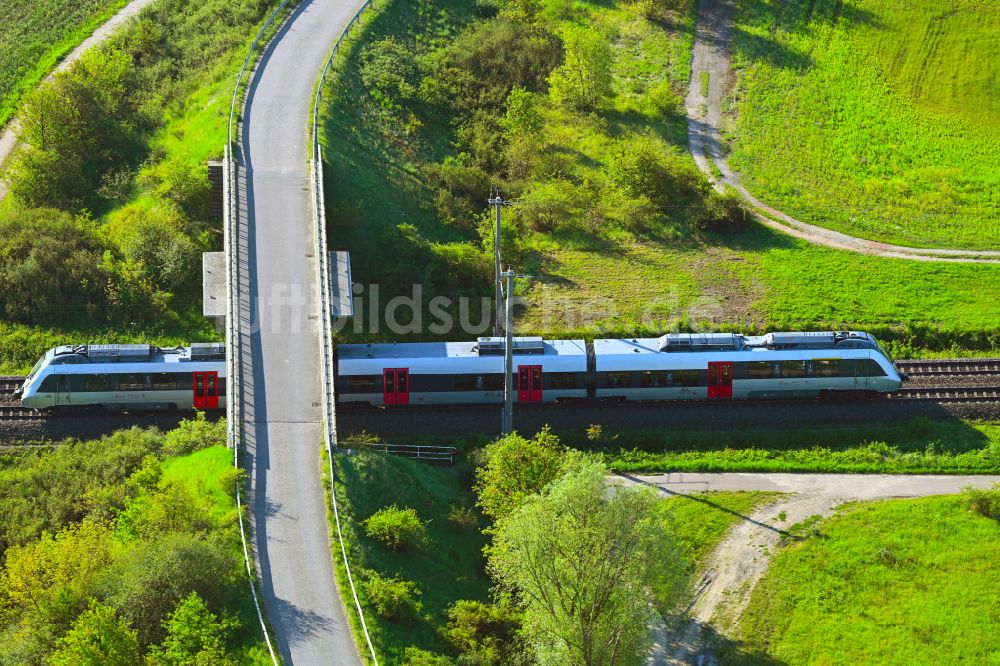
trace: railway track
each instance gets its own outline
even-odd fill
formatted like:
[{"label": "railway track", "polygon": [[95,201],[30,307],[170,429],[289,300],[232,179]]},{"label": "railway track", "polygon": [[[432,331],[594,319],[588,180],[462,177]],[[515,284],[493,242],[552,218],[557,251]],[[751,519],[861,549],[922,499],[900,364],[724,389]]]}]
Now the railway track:
[{"label": "railway track", "polygon": [[1000,374],[1000,359],[944,359],[940,360],[916,360],[898,361],[896,364],[900,371],[913,377],[922,376],[973,375]]},{"label": "railway track", "polygon": [[17,421],[35,421],[47,419],[51,415],[31,409],[18,406],[0,406],[0,421],[6,422]]},{"label": "railway track", "polygon": [[0,379],[0,395],[7,394],[12,394],[23,384],[25,377],[8,376],[2,376]]},{"label": "railway track", "polygon": [[1000,402],[1000,386],[991,386],[987,387],[937,387],[903,388],[898,391],[884,396],[890,400],[920,400],[940,402]]}]

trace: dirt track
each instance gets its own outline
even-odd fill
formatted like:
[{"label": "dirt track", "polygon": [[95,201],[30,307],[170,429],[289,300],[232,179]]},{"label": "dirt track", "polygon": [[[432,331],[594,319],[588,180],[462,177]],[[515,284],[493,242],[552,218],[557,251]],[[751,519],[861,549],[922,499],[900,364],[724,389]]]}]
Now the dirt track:
[{"label": "dirt track", "polygon": [[1000,476],[857,475],[837,474],[675,474],[654,476],[622,475],[615,482],[627,485],[649,485],[668,495],[713,490],[764,490],[785,492],[789,494],[743,518],[712,553],[690,611],[690,621],[675,632],[670,632],[664,624],[654,628],[655,644],[647,664],[717,664],[705,636],[731,634],[748,602],[753,589],[766,570],[771,556],[781,540],[790,537],[786,528],[816,515],[827,517],[841,504],[851,501],[865,501],[956,493],[966,486],[988,487],[1000,481]]},{"label": "dirt track", "polygon": [[[726,160],[719,137],[722,102],[734,76],[730,65],[729,48],[733,7],[732,0],[699,0],[689,93],[685,101],[688,124],[689,149],[698,167],[721,192],[726,186],[734,188],[751,205],[758,220],[768,227],[814,244],[866,254],[923,261],[936,261],[970,263],[1000,263],[1000,251],[976,251],[941,248],[916,248],[887,244],[855,237],[800,221],[760,201],[743,186],[739,175],[730,168]],[[703,71],[709,74],[708,96],[702,94],[701,78]],[[716,166],[722,178],[713,173],[712,163]]]}]

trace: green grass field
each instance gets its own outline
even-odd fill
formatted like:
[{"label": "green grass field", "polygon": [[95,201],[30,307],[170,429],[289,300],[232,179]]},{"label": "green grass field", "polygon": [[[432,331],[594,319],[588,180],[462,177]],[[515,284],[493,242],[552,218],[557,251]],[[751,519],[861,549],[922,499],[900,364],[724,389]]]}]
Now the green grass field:
[{"label": "green grass field", "polygon": [[[895,356],[984,353],[1000,347],[1000,307],[990,294],[1000,287],[1000,266],[916,262],[875,257],[812,246],[756,225],[744,234],[636,233],[610,224],[591,234],[584,229],[537,232],[524,228],[519,239],[525,264],[519,269],[545,279],[519,282],[518,292],[526,301],[515,311],[519,333],[551,336],[656,335],[672,330],[738,330],[850,328],[868,330],[888,341]],[[427,162],[455,159],[450,118],[432,114],[418,102],[404,108],[423,124],[411,134],[390,124],[371,101],[358,73],[363,47],[384,36],[393,36],[420,52],[452,36],[471,20],[464,4],[442,0],[418,5],[389,1],[368,18],[338,59],[326,99],[330,100],[325,129],[328,215],[332,245],[352,251],[353,279],[366,284],[381,283],[384,304],[396,291],[410,293],[396,283],[424,282],[426,295],[490,294],[488,275],[469,281],[433,284],[447,248],[478,246],[479,241],[467,228],[443,222],[435,212],[435,189],[420,171]],[[635,91],[656,81],[685,86],[690,66],[690,25],[680,22],[669,27],[627,20],[624,5],[588,3],[587,19],[596,26],[622,25],[615,51],[615,93],[606,112],[573,116],[545,107],[543,133],[547,147],[581,187],[599,181],[614,138],[628,132],[653,132],[680,149],[686,142],[683,117],[657,115]],[[405,221],[429,244],[418,253],[385,262],[387,231]],[[589,219],[590,212],[582,202],[572,214],[576,220]],[[651,50],[671,55],[657,64],[645,55]],[[361,333],[360,339],[386,339],[385,327],[378,333]],[[469,338],[472,334],[454,330],[450,339]],[[516,207],[505,213],[505,219],[517,222]]]},{"label": "green grass field", "polygon": [[83,0],[75,3],[62,0],[8,0],[4,5],[4,16],[0,24],[0,126],[4,125],[12,116],[21,97],[47,75],[59,60],[101,24],[126,4],[128,0]]},{"label": "green grass field", "polygon": [[865,238],[908,245],[988,249],[1000,248],[1000,174],[995,156],[1000,148],[1000,61],[995,56],[1000,39],[1000,6],[987,0],[921,1],[888,4],[874,0],[819,0],[806,4],[745,0],[738,3],[733,49],[739,80],[735,94],[738,117],[730,135],[734,142],[731,164],[743,173],[746,186],[762,200],[802,220]]},{"label": "green grass field", "polygon": [[[744,646],[766,652],[769,663],[800,664],[899,664],[996,663],[1000,652],[1000,595],[995,581],[1000,573],[1000,523],[969,511],[956,496],[847,505],[831,518],[819,524],[819,535],[785,547],[772,561],[770,568],[755,590],[740,623]],[[724,663],[755,663],[737,657]]]},{"label": "green grass field", "polygon": [[611,470],[623,472],[783,472],[945,474],[1000,474],[1000,424],[939,421],[918,418],[907,422],[826,427],[770,428],[745,428],[737,430],[672,430],[668,432],[633,432],[615,435],[605,432],[597,443],[580,436],[565,438],[571,445],[601,452]]}]

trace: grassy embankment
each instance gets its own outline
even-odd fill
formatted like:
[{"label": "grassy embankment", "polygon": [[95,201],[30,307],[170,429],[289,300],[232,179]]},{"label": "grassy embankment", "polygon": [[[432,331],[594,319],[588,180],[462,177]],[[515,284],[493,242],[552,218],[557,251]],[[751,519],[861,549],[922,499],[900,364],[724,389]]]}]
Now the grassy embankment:
[{"label": "grassy embankment", "polygon": [[[180,628],[169,629],[165,623],[193,592],[217,618],[228,618],[220,624],[188,625],[187,654],[172,653],[173,661],[153,661],[149,663],[195,663],[196,653],[203,652],[196,663],[259,664],[270,662],[247,586],[233,488],[238,476],[233,468],[231,451],[225,447],[225,425],[196,419],[169,433],[135,428],[93,441],[64,443],[55,448],[5,450],[0,457],[0,553],[5,557],[0,573],[0,658],[8,663],[79,663],[82,652],[69,652],[63,637],[81,632],[87,625],[87,607],[113,608],[116,626],[92,627],[94,634],[82,642],[103,640],[103,647],[94,646],[90,663],[141,663],[142,656],[161,647],[169,652]],[[115,662],[107,651],[119,647]],[[124,635],[135,632],[131,644]]]},{"label": "grassy embankment", "polygon": [[764,201],[800,219],[866,238],[909,245],[987,249],[1000,248],[1000,182],[995,157],[1000,146],[1000,90],[996,83],[1000,68],[995,52],[1000,35],[1000,8],[993,2],[974,0],[885,3],[874,0],[822,0],[805,4],[747,0],[739,3],[734,36],[735,63],[740,72],[736,94],[738,118],[730,128],[734,144],[732,165],[743,172],[746,187]]},{"label": "grassy embankment", "polygon": [[[470,471],[467,463],[445,468],[380,454],[363,452],[357,455],[336,457],[337,487],[342,525],[354,576],[373,642],[380,659],[390,663],[405,663],[406,649],[412,647],[438,653],[448,653],[452,649],[438,631],[447,623],[447,610],[457,601],[463,599],[488,600],[491,583],[484,570],[485,560],[482,551],[487,541],[480,529],[486,524],[474,507],[475,497],[469,487]],[[422,521],[427,521],[427,543],[415,552],[393,552],[367,537],[360,523],[379,509],[394,504],[414,508]],[[404,623],[379,618],[365,589],[370,571],[415,583],[422,608],[417,616]],[[334,535],[333,559],[338,569],[338,579],[344,587],[342,596],[360,645],[364,646],[352,598],[348,589],[339,545]],[[456,508],[468,509],[465,519],[456,519]]]},{"label": "grassy embankment", "polygon": [[[6,175],[13,180],[11,193],[0,208],[0,224],[5,230],[0,270],[11,282],[0,296],[0,373],[26,372],[45,348],[64,343],[140,340],[166,344],[218,338],[201,314],[201,252],[221,249],[221,230],[208,211],[209,186],[205,161],[222,156],[233,82],[253,37],[277,2],[243,1],[235,4],[215,0],[194,4],[164,0],[151,6],[103,46],[91,52],[68,74],[27,97],[25,105],[45,110],[47,90],[76,90],[73,104],[60,102],[67,132],[81,132],[95,145],[76,155],[77,141],[57,142],[56,152],[50,156],[51,147],[34,146],[30,159],[19,166],[16,157]],[[49,242],[56,229],[73,229],[72,242]]]},{"label": "grassy embankment", "polygon": [[[441,634],[448,621],[447,612],[457,600],[469,599],[487,601],[492,583],[484,571],[485,521],[473,508],[476,498],[469,487],[472,472],[465,461],[450,469],[379,454],[363,452],[354,456],[337,456],[337,490],[346,542],[361,601],[377,653],[388,663],[405,663],[408,647],[453,656],[456,648]],[[740,517],[775,498],[776,493],[702,493],[665,499],[664,516],[691,557],[691,580],[693,584],[706,556]],[[414,508],[422,521],[427,521],[428,542],[416,552],[393,552],[366,536],[360,522],[382,508],[393,505]],[[371,572],[415,583],[422,607],[418,616],[403,624],[379,616],[365,587]],[[360,644],[364,645],[350,592],[345,589],[342,595]],[[339,546],[335,541],[333,555],[340,581],[346,581]]]},{"label": "grassy embankment", "polygon": [[[691,4],[652,21],[636,13],[640,4],[580,2],[570,14],[543,23],[544,34],[564,35],[569,26],[589,25],[605,36],[612,48],[614,85],[605,103],[591,112],[570,112],[555,102],[544,76],[516,83],[531,90],[540,125],[530,132],[511,133],[504,129],[511,81],[497,75],[489,62],[465,62],[447,46],[473,51],[469,39],[488,41],[466,3],[426,0],[417,4],[387,1],[341,54],[327,94],[325,145],[331,243],[352,252],[355,281],[380,285],[383,306],[393,294],[410,294],[410,283],[423,283],[425,304],[434,294],[490,296],[491,236],[483,209],[492,181],[523,202],[506,213],[505,255],[524,271],[548,276],[548,280],[520,284],[519,291],[528,301],[517,313],[518,332],[554,336],[644,335],[699,327],[744,329],[854,328],[874,331],[898,355],[987,353],[1000,347],[1000,305],[988,295],[1000,286],[1000,267],[952,265],[884,259],[812,246],[756,226],[739,235],[697,231],[698,200],[677,195],[658,208],[619,188],[621,151],[634,136],[656,137],[665,151],[680,155],[666,173],[687,174],[685,127],[678,105],[664,112],[687,86],[691,37]],[[362,71],[372,60],[365,48],[389,37],[417,56],[413,67],[391,70],[406,83],[389,90],[384,78]],[[350,338],[381,339],[401,336],[372,328],[374,318],[365,312],[355,321],[365,329]],[[461,94],[464,71],[481,82],[482,97],[468,100]],[[473,332],[428,333],[425,313],[422,337],[470,338]],[[445,105],[431,94],[444,80],[453,103]],[[525,141],[537,157],[525,166]],[[539,56],[542,74],[557,65]],[[478,306],[473,304],[471,322],[478,322]],[[400,234],[397,224],[414,227]],[[494,35],[507,33],[490,24]]]},{"label": "grassy embankment", "polygon": [[784,547],[754,591],[740,624],[744,646],[765,652],[771,658],[767,663],[803,664],[810,663],[893,664],[994,663],[1000,651],[1000,618],[995,611],[1000,603],[995,582],[1000,569],[1000,523],[969,510],[967,502],[954,496],[848,505],[818,526],[818,534]]},{"label": "grassy embankment", "polygon": [[976,424],[959,421],[934,421],[918,418],[907,422],[833,427],[777,428],[746,428],[738,430],[683,431],[631,433],[588,441],[583,437],[565,438],[570,444],[600,451],[611,470],[627,472],[697,471],[863,473],[935,474],[1000,474],[1000,425],[993,423]]},{"label": "grassy embankment", "polygon": [[5,15],[0,27],[0,128],[15,114],[18,101],[51,71],[59,60],[126,4],[128,0],[85,0],[81,2],[67,2],[63,0],[11,0],[5,4]]}]

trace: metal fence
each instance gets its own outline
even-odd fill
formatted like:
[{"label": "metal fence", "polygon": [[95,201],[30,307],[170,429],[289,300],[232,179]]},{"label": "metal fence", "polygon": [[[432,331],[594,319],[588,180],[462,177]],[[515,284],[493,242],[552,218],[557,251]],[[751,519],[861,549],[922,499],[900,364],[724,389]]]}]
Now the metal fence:
[{"label": "metal fence", "polygon": [[415,445],[403,444],[375,443],[363,443],[360,448],[382,452],[401,457],[430,462],[437,462],[453,464],[458,452],[457,447],[449,446]]}]

